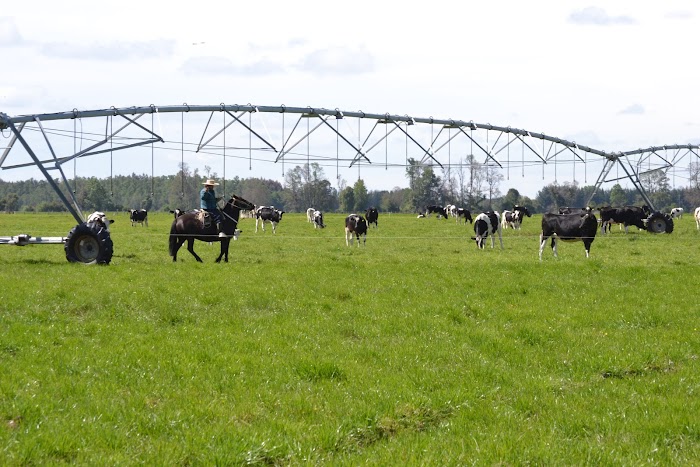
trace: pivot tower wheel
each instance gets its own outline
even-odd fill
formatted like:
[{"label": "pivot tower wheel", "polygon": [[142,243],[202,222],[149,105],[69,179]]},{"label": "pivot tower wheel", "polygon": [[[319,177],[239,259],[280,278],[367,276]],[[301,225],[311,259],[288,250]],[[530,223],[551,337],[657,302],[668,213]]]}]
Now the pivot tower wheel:
[{"label": "pivot tower wheel", "polygon": [[78,224],[68,234],[64,247],[66,257],[69,262],[78,262],[88,264],[109,264],[113,254],[113,244],[109,232],[101,223],[91,222]]},{"label": "pivot tower wheel", "polygon": [[646,221],[647,231],[651,233],[672,233],[674,228],[673,220],[671,218],[668,214],[662,213],[657,211],[653,213],[648,217]]}]

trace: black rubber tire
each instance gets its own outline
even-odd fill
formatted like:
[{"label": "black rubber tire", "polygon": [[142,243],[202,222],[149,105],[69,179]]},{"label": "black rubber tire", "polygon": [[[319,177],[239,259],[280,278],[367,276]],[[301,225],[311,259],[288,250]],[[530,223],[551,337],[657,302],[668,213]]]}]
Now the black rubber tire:
[{"label": "black rubber tire", "polygon": [[68,234],[64,247],[66,258],[69,262],[77,262],[87,264],[109,264],[113,254],[113,244],[109,232],[99,223],[94,222],[77,224]]},{"label": "black rubber tire", "polygon": [[669,215],[661,212],[656,211],[649,216],[646,221],[647,231],[651,233],[667,233],[669,234],[673,232],[674,226],[673,221]]}]

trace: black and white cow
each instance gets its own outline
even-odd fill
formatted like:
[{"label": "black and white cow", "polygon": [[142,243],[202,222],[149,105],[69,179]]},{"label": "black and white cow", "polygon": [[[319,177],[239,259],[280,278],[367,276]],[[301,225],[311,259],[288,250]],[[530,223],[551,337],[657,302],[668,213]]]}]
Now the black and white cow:
[{"label": "black and white cow", "polygon": [[349,214],[345,220],[345,229],[346,245],[351,246],[356,236],[358,248],[360,245],[360,238],[362,237],[364,245],[366,242],[366,237],[368,228],[366,219],[362,216],[357,214]]},{"label": "black and white cow", "polygon": [[504,210],[501,216],[501,224],[503,231],[509,228],[516,229],[516,224],[519,220],[520,212],[513,211],[509,210]]},{"label": "black and white cow", "polygon": [[518,205],[514,205],[512,210],[507,210],[502,213],[501,218],[502,228],[505,229],[509,227],[516,230],[520,229],[525,216],[531,217],[531,214],[527,208],[527,207]]},{"label": "black and white cow", "polygon": [[671,219],[682,218],[684,211],[685,210],[681,207],[676,207],[671,209],[670,213]]},{"label": "black and white cow", "polygon": [[378,229],[378,210],[374,207],[370,207],[366,210],[365,214],[366,220],[369,228],[373,223],[376,229],[377,227]]},{"label": "black and white cow", "polygon": [[448,215],[453,217],[457,217],[457,206],[453,204],[449,204],[445,206],[445,210],[446,209]]},{"label": "black and white cow", "polygon": [[641,207],[633,206],[627,206],[619,208],[613,208],[608,206],[599,208],[601,223],[601,233],[606,233],[609,229],[610,224],[615,223],[620,224],[624,227],[625,233],[628,233],[628,228],[631,224],[641,230],[646,230],[646,225],[644,221],[650,213],[649,207],[645,205]]},{"label": "black and white cow", "polygon": [[136,210],[134,209],[129,209],[131,225],[134,226],[138,223],[144,226],[148,227],[148,215],[147,210],[143,209]]},{"label": "black and white cow", "polygon": [[465,208],[456,208],[455,213],[456,222],[459,222],[461,218],[464,218],[465,225],[468,220],[470,224],[474,222],[473,221],[471,214],[469,210]]},{"label": "black and white cow", "polygon": [[443,216],[446,220],[448,216],[447,210],[445,207],[438,205],[430,205],[425,208],[425,217],[429,217],[431,213],[436,213],[438,219]]},{"label": "black and white cow", "polygon": [[114,223],[114,219],[108,219],[105,213],[99,211],[95,211],[86,218],[86,223],[92,223],[101,224],[103,228],[108,232],[110,224]]},{"label": "black and white cow", "polygon": [[314,228],[325,228],[325,225],[323,219],[323,215],[321,211],[315,210],[312,216]]},{"label": "black and white cow", "polygon": [[586,212],[575,214],[566,214],[544,213],[542,219],[542,230],[540,237],[539,259],[542,260],[542,254],[547,241],[551,236],[553,254],[557,258],[557,246],[558,240],[569,241],[583,241],[586,253],[586,257],[589,257],[591,245],[597,232],[598,226],[598,222],[590,207]]},{"label": "black and white cow", "polygon": [[481,212],[474,220],[473,226],[475,234],[471,239],[476,241],[477,247],[480,249],[484,249],[486,241],[491,236],[492,248],[496,247],[495,246],[494,236],[497,234],[499,238],[501,249],[503,249],[502,233],[501,226],[499,219],[499,213],[494,211]]},{"label": "black and white cow", "polygon": [[256,208],[255,214],[256,218],[256,228],[255,232],[258,233],[258,226],[261,222],[263,232],[265,232],[265,222],[270,222],[272,226],[273,233],[276,233],[276,228],[277,224],[281,221],[282,217],[285,212],[274,208],[274,206],[261,206]]},{"label": "black and white cow", "polygon": [[316,210],[315,208],[308,208],[306,212],[307,218],[307,222],[312,223],[314,223],[314,217],[313,217]]},{"label": "black and white cow", "polygon": [[175,220],[176,219],[182,215],[186,213],[187,212],[178,208],[177,208],[174,210],[170,210],[169,212],[174,215]]}]

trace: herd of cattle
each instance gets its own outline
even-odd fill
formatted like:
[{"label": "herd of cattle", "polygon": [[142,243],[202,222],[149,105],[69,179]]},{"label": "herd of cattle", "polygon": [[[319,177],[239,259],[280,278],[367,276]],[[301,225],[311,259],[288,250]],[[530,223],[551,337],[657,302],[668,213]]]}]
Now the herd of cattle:
[{"label": "herd of cattle", "polygon": [[[557,240],[570,241],[583,241],[586,255],[589,258],[591,245],[599,228],[602,234],[608,233],[613,224],[618,224],[627,234],[629,225],[645,231],[651,211],[647,206],[628,206],[617,208],[606,206],[598,209],[600,218],[596,218],[593,208],[560,208],[558,213],[543,213],[539,253],[540,261],[547,241],[551,238],[551,245],[554,256],[557,256]],[[473,218],[469,210],[451,205],[429,205],[417,217],[422,218],[430,217],[433,213],[439,218],[454,218],[456,222],[473,223],[474,235],[471,239],[475,241],[479,249],[484,249],[487,241],[491,237],[491,247],[495,248],[495,237],[497,236],[503,249],[502,230],[509,229],[519,230],[525,217],[531,217],[529,210],[523,206],[516,205],[510,210],[481,212]],[[366,244],[367,231],[371,225],[378,229],[378,210],[370,206],[363,215],[352,213],[345,218],[345,235],[346,245],[351,246],[356,239],[358,244]],[[255,220],[257,233],[259,224],[265,232],[265,223],[270,223],[274,234],[285,212],[272,206],[259,206],[249,213]],[[325,228],[323,213],[315,208],[309,208],[306,213],[308,222],[316,228]],[[130,209],[129,213],[132,226],[139,224],[148,227],[147,211],[143,209]],[[682,218],[684,212],[683,208],[673,208],[670,213],[670,219]],[[700,231],[700,206],[694,212],[696,227]],[[185,212],[177,209],[171,212],[177,217]]]}]

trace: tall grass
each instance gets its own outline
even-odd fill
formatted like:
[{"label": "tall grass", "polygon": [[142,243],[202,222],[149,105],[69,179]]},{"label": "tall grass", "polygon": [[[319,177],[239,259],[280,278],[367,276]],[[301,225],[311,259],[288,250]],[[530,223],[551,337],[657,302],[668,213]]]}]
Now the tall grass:
[{"label": "tall grass", "polygon": [[[672,235],[654,235],[632,229],[596,238],[587,260],[581,243],[561,244],[557,260],[548,248],[538,261],[539,215],[525,220],[522,231],[504,231],[505,249],[476,250],[470,226],[449,221],[382,214],[363,247],[345,247],[342,215],[327,214],[327,229],[315,230],[302,214],[285,214],[276,234],[256,232],[253,219],[242,219],[242,238],[231,245],[231,263],[214,264],[219,246],[195,242],[201,265],[183,248],[175,264],[167,254],[170,215],[150,213],[149,227],[130,227],[127,214],[117,213],[112,228],[115,253],[110,266],[98,267],[67,263],[61,245],[0,246],[0,464],[240,464],[427,465],[496,464],[696,464],[700,462],[699,336],[697,296],[700,234],[689,216],[677,222]],[[66,235],[75,222],[68,215],[0,215],[0,234]]]}]

